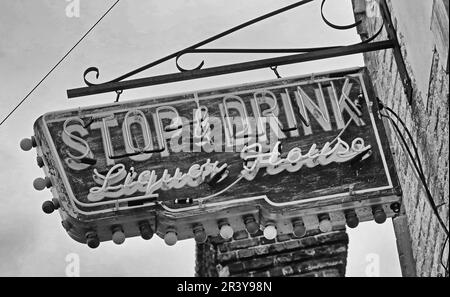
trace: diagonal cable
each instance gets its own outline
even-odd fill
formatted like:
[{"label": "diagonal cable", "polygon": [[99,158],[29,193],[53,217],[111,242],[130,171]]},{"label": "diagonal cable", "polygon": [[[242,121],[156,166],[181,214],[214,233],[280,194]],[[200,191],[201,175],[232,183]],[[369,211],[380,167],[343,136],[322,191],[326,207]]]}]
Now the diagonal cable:
[{"label": "diagonal cable", "polygon": [[1,127],[13,114],[30,96],[44,81],[66,58],[83,40],[107,15],[119,2],[121,0],[117,0],[100,18],[78,41],[49,71],[32,89],[10,112],[9,113],[0,123]]}]

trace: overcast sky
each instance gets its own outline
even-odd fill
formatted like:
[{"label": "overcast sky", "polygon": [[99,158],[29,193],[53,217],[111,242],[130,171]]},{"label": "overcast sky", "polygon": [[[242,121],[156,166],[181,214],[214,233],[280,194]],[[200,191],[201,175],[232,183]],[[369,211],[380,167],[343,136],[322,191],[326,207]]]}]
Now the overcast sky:
[{"label": "overcast sky", "polygon": [[[35,152],[22,152],[18,145],[22,138],[31,136],[33,123],[41,115],[50,111],[111,102],[116,98],[110,94],[67,100],[66,89],[83,86],[82,73],[88,66],[100,67],[100,80],[106,81],[167,54],[183,48],[249,19],[294,2],[285,0],[173,0],[169,1],[137,0],[121,1],[96,28],[34,93],[28,100],[0,129],[0,276],[65,276],[66,256],[74,253],[80,256],[81,276],[194,276],[194,240],[178,242],[175,247],[168,247],[158,236],[147,242],[139,238],[128,239],[121,247],[108,242],[93,250],[70,239],[61,226],[59,214],[45,215],[41,210],[42,202],[51,198],[49,191],[38,192],[33,189],[32,181],[44,173],[35,164]],[[0,8],[0,120],[7,114],[116,0],[80,0],[80,16],[69,18],[66,14],[67,0],[1,0]],[[320,19],[320,0],[315,2],[250,27],[216,42],[207,47],[299,47],[347,44],[358,42],[356,31],[341,32],[327,27]],[[391,220],[382,225],[366,222],[350,232],[350,242],[347,276],[364,276],[368,264],[378,256],[381,276],[400,276],[400,271]],[[121,100],[134,99],[275,78],[270,69],[127,91],[122,95]],[[279,71],[282,77],[364,65],[361,55],[281,67]],[[334,22],[344,24],[351,23],[353,19],[350,0],[331,0],[327,5],[327,13]],[[217,55],[205,57],[207,66],[212,66],[264,57],[264,55]],[[176,72],[176,67],[172,61],[148,71],[143,75],[153,75]],[[196,66],[202,57],[185,57],[182,62],[185,67]]]}]

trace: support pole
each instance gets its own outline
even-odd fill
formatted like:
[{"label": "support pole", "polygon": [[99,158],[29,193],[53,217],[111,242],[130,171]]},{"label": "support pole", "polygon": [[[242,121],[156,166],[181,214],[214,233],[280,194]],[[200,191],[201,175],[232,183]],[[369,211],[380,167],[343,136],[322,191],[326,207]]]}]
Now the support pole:
[{"label": "support pole", "polygon": [[394,230],[396,237],[397,248],[399,256],[400,264],[403,277],[416,277],[416,264],[415,260],[413,256],[412,247],[412,243],[408,226],[407,218],[404,214],[397,217],[393,218],[393,222]]}]

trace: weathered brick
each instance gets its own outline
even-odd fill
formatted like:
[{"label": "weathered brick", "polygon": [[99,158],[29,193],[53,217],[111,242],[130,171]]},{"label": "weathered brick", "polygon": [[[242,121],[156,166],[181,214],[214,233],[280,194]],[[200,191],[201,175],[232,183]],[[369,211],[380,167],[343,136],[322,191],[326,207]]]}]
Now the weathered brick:
[{"label": "weathered brick", "polygon": [[282,235],[278,235],[277,237],[277,241],[280,242],[286,241],[291,239],[294,237],[290,234],[284,234]]},{"label": "weathered brick", "polygon": [[282,276],[288,276],[293,274],[294,273],[294,269],[290,266],[286,266],[282,268]]},{"label": "weathered brick", "polygon": [[261,255],[270,253],[269,252],[269,246],[267,245],[263,246],[259,246],[255,248],[254,249],[256,255]]},{"label": "weathered brick", "polygon": [[287,249],[294,249],[300,247],[301,245],[299,240],[292,240],[290,241],[284,242],[283,244],[286,248]]},{"label": "weathered brick", "polygon": [[237,252],[238,258],[241,259],[248,258],[254,256],[256,253],[254,249],[242,249],[238,251]]},{"label": "weathered brick", "polygon": [[302,273],[309,272],[320,269],[333,267],[346,264],[346,261],[340,257],[332,257],[334,258],[325,259],[327,260],[321,259],[320,261],[316,260],[313,260],[295,264],[294,266],[297,273]]},{"label": "weathered brick", "polygon": [[[210,251],[219,250],[210,259],[220,264],[215,269],[215,273],[224,276],[284,276],[300,272],[291,265],[314,260],[316,267],[322,261],[326,262],[321,266],[328,267],[329,257],[337,257],[341,259],[341,263],[346,262],[348,238],[347,234],[343,231],[338,231],[322,234],[317,231],[313,231],[303,238],[290,239],[285,241],[268,243],[264,245],[258,245],[261,241],[262,237],[239,240],[234,240],[230,242],[225,242],[214,248],[212,244]],[[212,273],[208,270],[202,269],[196,269],[196,274],[200,276],[206,276],[202,273]],[[197,265],[206,265],[207,259],[197,259]],[[342,276],[345,272],[345,266],[341,272]]]},{"label": "weathered brick", "polygon": [[[408,41],[402,31],[407,21],[412,23],[413,19],[397,19],[396,6],[392,6],[391,0],[387,0],[388,4],[399,39],[401,49],[408,73],[411,77],[413,89],[413,101],[410,106],[403,91],[397,65],[393,63],[392,52],[365,53],[363,56],[374,84],[377,93],[385,103],[398,113],[400,118],[404,120],[412,134],[419,151],[428,185],[436,202],[446,202],[444,209],[440,211],[443,218],[447,223],[449,210],[448,204],[449,198],[449,169],[448,165],[449,153],[449,143],[448,138],[449,124],[448,75],[443,67],[439,56],[436,51],[431,62],[432,68],[423,71],[430,71],[428,94],[421,94],[418,90],[414,71],[405,45]],[[404,193],[403,200],[408,220],[411,236],[413,253],[415,258],[418,275],[435,275],[439,268],[438,259],[440,241],[443,237],[443,231],[435,222],[435,218],[431,208],[426,203],[427,198],[422,189],[421,182],[413,172],[413,168],[409,165],[408,158],[396,137],[391,135],[391,144],[394,148],[394,161]],[[362,31],[366,31],[369,36],[374,33],[378,22],[371,18],[363,18]]]},{"label": "weathered brick", "polygon": [[232,262],[234,263],[230,263],[227,265],[223,267],[227,267],[228,270],[230,274],[232,274],[244,271],[245,270],[244,263],[240,262]]},{"label": "weathered brick", "polygon": [[226,251],[230,251],[239,249],[246,248],[259,245],[259,243],[260,243],[258,238],[251,238],[249,239],[237,240],[229,242],[223,244],[224,247],[222,249]]},{"label": "weathered brick", "polygon": [[307,273],[295,275],[292,276],[301,277],[343,277],[338,269],[324,269],[322,270],[314,271]]},{"label": "weathered brick", "polygon": [[238,259],[238,252],[236,251],[230,251],[232,252],[218,253],[217,256],[217,261],[220,262],[225,262]]},{"label": "weathered brick", "polygon": [[270,271],[263,271],[259,272],[253,272],[252,275],[254,277],[271,277]]},{"label": "weathered brick", "polygon": [[269,252],[271,253],[285,251],[286,249],[285,245],[282,243],[276,243],[269,245]]},{"label": "weathered brick", "polygon": [[[435,201],[448,203],[439,211],[448,225],[449,211],[449,173],[448,169],[449,147],[448,143],[449,123],[448,77],[438,55],[434,56],[430,73],[429,94],[421,94],[418,89],[414,71],[405,45],[407,41],[403,29],[404,22],[413,20],[398,18],[399,14],[392,5],[391,0],[386,0],[396,29],[407,70],[411,77],[414,90],[412,104],[408,104],[392,50],[377,51],[365,53],[363,57],[372,79],[377,95],[403,119],[413,136],[414,141],[417,145],[429,186]],[[300,239],[290,239],[285,236],[279,236],[276,242],[262,239],[262,230],[256,234],[250,237],[256,241],[236,240],[229,242],[217,241],[214,246],[222,252],[235,251],[245,260],[222,267],[223,275],[279,276],[283,275],[306,276],[342,276],[345,269],[347,236],[343,231],[333,236],[312,234]],[[436,275],[442,271],[440,264],[440,252],[445,239],[442,229],[437,224],[431,209],[426,203],[427,197],[423,192],[422,187],[414,172],[414,168],[408,163],[408,158],[395,134],[391,133],[390,139],[394,154],[394,161],[404,193],[403,200],[411,236],[413,253],[416,263],[418,275]],[[362,14],[357,16],[363,19],[363,24],[358,27],[358,32],[366,32],[369,37],[381,26],[382,18],[365,18]],[[384,30],[378,40],[388,39]],[[206,253],[214,260],[215,253]],[[205,265],[206,261],[197,261],[198,264]],[[444,254],[448,256],[448,246]],[[240,261],[229,258],[229,261]]]},{"label": "weathered brick", "polygon": [[259,238],[260,242],[261,245],[272,244],[276,242],[275,239],[271,240],[265,238],[265,237],[261,237]]},{"label": "weathered brick", "polygon": [[242,262],[243,265],[246,270],[255,270],[260,269],[265,267],[269,267],[273,265],[274,263],[274,256],[265,256],[267,257],[262,257],[254,258],[249,260],[243,261]]}]

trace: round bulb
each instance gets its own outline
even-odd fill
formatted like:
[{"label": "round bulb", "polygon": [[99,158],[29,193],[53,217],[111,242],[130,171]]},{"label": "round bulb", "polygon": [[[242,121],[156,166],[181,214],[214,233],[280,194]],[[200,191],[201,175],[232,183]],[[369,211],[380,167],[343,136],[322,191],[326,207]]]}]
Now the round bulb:
[{"label": "round bulb", "polygon": [[166,233],[164,237],[164,240],[167,245],[171,246],[175,245],[178,240],[177,235],[174,231],[170,231]]},{"label": "round bulb", "polygon": [[114,232],[112,236],[112,240],[114,243],[119,245],[125,242],[125,237],[126,239],[124,232],[121,230],[119,229],[115,231]]},{"label": "round bulb", "polygon": [[276,227],[272,225],[269,225],[264,228],[263,234],[266,239],[271,240],[275,239],[277,235],[277,231]]},{"label": "round bulb", "polygon": [[36,190],[41,191],[45,189],[47,185],[47,183],[45,179],[41,178],[37,178],[33,181],[33,185]]},{"label": "round bulb", "polygon": [[54,203],[51,201],[45,201],[42,206],[42,211],[43,209],[44,213],[49,214],[53,213],[55,209]]},{"label": "round bulb", "polygon": [[86,241],[88,246],[93,249],[97,248],[100,244],[100,242],[97,236],[89,236]]},{"label": "round bulb", "polygon": [[306,234],[306,228],[302,222],[297,222],[299,223],[294,223],[294,225],[293,232],[296,237],[304,237]]},{"label": "round bulb", "polygon": [[24,151],[29,151],[33,148],[33,144],[32,140],[28,138],[25,138],[21,140],[20,145],[21,149]]},{"label": "round bulb", "polygon": [[51,186],[51,182],[49,178],[47,177],[44,178],[46,179],[42,178],[37,178],[33,181],[33,185],[36,190],[41,191]]},{"label": "round bulb", "polygon": [[356,228],[359,224],[359,219],[356,214],[356,213],[353,212],[346,215],[346,222],[348,227],[351,228]]},{"label": "round bulb", "polygon": [[202,229],[201,229],[194,232],[194,238],[197,243],[202,243],[206,242],[207,238],[207,236],[206,232]]},{"label": "round bulb", "polygon": [[220,229],[220,233],[219,231],[221,237],[226,240],[231,239],[233,237],[234,231],[232,227],[230,225],[226,224],[227,225],[223,225]]},{"label": "round bulb", "polygon": [[260,229],[260,228],[259,224],[258,224],[253,216],[246,216],[245,218],[244,216],[244,221],[246,228],[248,232],[248,233],[252,234],[256,234]]},{"label": "round bulb", "polygon": [[147,223],[145,223],[141,225],[140,226],[141,237],[145,240],[148,240],[152,238],[154,234],[154,232],[150,225]]},{"label": "round bulb", "polygon": [[386,220],[387,218],[386,214],[382,208],[378,208],[374,210],[373,215],[375,222],[379,224],[383,224]]},{"label": "round bulb", "polygon": [[330,220],[328,219],[323,219],[319,224],[319,230],[324,233],[327,233],[332,231],[332,224]]}]

